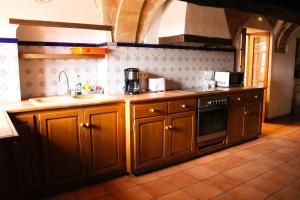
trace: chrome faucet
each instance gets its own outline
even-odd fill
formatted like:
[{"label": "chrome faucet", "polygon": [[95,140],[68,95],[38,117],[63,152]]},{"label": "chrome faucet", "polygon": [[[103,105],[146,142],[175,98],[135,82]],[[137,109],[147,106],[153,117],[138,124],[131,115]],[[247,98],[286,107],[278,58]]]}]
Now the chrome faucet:
[{"label": "chrome faucet", "polygon": [[64,74],[66,78],[67,82],[67,95],[71,96],[71,90],[69,84],[69,80],[66,72],[65,71],[61,71],[59,74],[59,83],[61,80],[61,75]]}]

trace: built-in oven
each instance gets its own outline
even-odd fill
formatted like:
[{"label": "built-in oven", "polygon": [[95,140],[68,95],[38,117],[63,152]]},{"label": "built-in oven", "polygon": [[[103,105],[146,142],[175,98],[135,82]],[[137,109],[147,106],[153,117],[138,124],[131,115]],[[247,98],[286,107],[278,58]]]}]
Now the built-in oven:
[{"label": "built-in oven", "polygon": [[228,105],[226,96],[213,96],[211,97],[202,97],[198,99],[197,126],[197,140],[198,148],[208,147],[219,144],[224,144],[227,132],[227,125]]}]

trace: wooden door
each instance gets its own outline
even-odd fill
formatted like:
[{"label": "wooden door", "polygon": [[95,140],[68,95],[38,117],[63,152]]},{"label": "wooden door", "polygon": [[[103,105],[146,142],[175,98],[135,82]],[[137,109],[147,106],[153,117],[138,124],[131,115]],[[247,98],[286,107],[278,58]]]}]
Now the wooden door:
[{"label": "wooden door", "polygon": [[247,116],[246,127],[245,135],[248,137],[256,137],[260,134],[261,130],[261,121],[262,123],[261,116],[261,102],[258,102],[254,103],[248,103],[246,107]]},{"label": "wooden door", "polygon": [[46,112],[40,115],[40,132],[42,141],[42,145],[46,186],[49,188],[69,183],[72,183],[85,177],[84,162],[84,131],[80,124],[83,123],[83,109],[67,109],[69,110],[53,111]]},{"label": "wooden door", "polygon": [[165,116],[158,116],[156,117],[146,118],[140,119],[136,119],[134,122],[134,158],[133,165],[136,170],[141,168],[145,168],[158,165],[164,163],[167,159],[166,151],[167,147],[166,129],[165,129],[167,121]]},{"label": "wooden door", "polygon": [[236,143],[242,140],[245,130],[245,111],[246,113],[245,107],[242,103],[241,105],[231,106],[229,107],[228,112],[228,117],[227,136],[227,143],[232,144]]},{"label": "wooden door", "polygon": [[183,112],[185,113],[181,113],[169,115],[168,125],[170,125],[168,130],[169,134],[169,140],[168,138],[169,146],[169,155],[171,159],[176,159],[176,158],[185,156],[193,154],[195,150],[195,112]]},{"label": "wooden door", "polygon": [[123,110],[121,106],[113,106],[111,107],[93,107],[85,109],[85,123],[89,123],[89,127],[86,128],[86,147],[88,166],[88,171],[90,176],[95,176],[111,172],[115,172],[124,168],[124,137],[123,128],[124,124],[122,122]]},{"label": "wooden door", "polygon": [[35,198],[30,195],[32,194],[37,194],[37,191],[41,190],[42,176],[42,170],[43,168],[42,163],[41,146],[40,141],[40,137],[37,131],[36,116],[30,113],[26,113],[22,114],[18,114],[11,117],[14,124],[19,134],[20,162],[20,168],[22,176],[22,186],[25,197],[30,198]]}]

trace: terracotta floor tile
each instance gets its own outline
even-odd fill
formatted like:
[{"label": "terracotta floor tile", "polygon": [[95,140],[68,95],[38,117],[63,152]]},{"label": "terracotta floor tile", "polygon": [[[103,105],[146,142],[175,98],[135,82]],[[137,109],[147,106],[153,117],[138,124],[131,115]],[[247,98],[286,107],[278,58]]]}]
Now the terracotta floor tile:
[{"label": "terracotta floor tile", "polygon": [[127,178],[125,177],[121,177],[119,178],[113,179],[107,182],[103,183],[103,187],[109,191],[113,193],[114,192],[115,192],[126,189],[130,188],[135,186],[136,185]]},{"label": "terracotta floor tile", "polygon": [[144,191],[140,188],[136,186],[134,187],[117,192],[113,194],[116,198],[116,199],[123,200],[148,200],[153,199],[151,195]]},{"label": "terracotta floor tile", "polygon": [[278,160],[285,162],[290,160],[295,157],[292,155],[287,154],[289,153],[279,151],[279,150],[272,152],[269,154],[267,155]]},{"label": "terracotta floor tile", "polygon": [[204,156],[193,160],[198,164],[203,164],[216,159],[215,157],[208,155]]},{"label": "terracotta floor tile", "polygon": [[93,199],[104,196],[109,194],[101,185],[97,184],[95,185],[94,185],[86,187],[76,190],[72,192],[76,198],[76,199],[80,200],[84,200]]},{"label": "terracotta floor tile", "polygon": [[58,195],[46,198],[43,199],[45,200],[76,200],[74,195],[70,192],[65,192],[67,193],[58,194]]},{"label": "terracotta floor tile", "polygon": [[269,166],[264,164],[257,163],[254,161],[250,161],[252,162],[248,162],[242,165],[239,166],[246,171],[248,171],[254,174],[259,175],[265,172],[270,170],[272,167]]},{"label": "terracotta floor tile", "polygon": [[262,156],[262,154],[255,152],[254,152],[250,150],[247,149],[240,151],[234,154],[236,155],[249,160],[252,160],[261,156]]},{"label": "terracotta floor tile", "polygon": [[159,177],[156,173],[150,173],[146,174],[137,176],[128,176],[127,178],[132,182],[138,185],[146,183],[160,178]]},{"label": "terracotta floor tile", "polygon": [[271,195],[273,196],[269,196],[269,197],[265,199],[268,200],[283,200],[281,199],[280,198],[275,196],[276,195]]},{"label": "terracotta floor tile", "polygon": [[209,178],[204,181],[205,182],[214,187],[219,189],[220,190],[225,191],[237,186],[242,183],[242,182],[238,180],[231,177],[221,174]]},{"label": "terracotta floor tile", "polygon": [[179,188],[185,187],[189,185],[191,185],[197,182],[199,182],[199,180],[192,176],[188,174],[182,172],[178,172],[180,173],[175,174],[165,177],[164,176],[164,181],[165,180]]},{"label": "terracotta floor tile", "polygon": [[210,155],[216,158],[219,158],[230,155],[231,153],[232,152],[228,151],[225,149],[226,150],[222,150],[218,152],[217,152]]},{"label": "terracotta floor tile", "polygon": [[280,145],[282,146],[286,146],[293,143],[294,142],[288,139],[280,138],[270,138],[268,141],[268,142]]},{"label": "terracotta floor tile", "polygon": [[287,164],[283,164],[277,167],[276,169],[277,169],[286,173],[300,177],[300,166],[297,166],[289,164],[285,163]]},{"label": "terracotta floor tile", "polygon": [[289,185],[297,188],[300,190],[300,179],[296,180],[298,181],[295,181]]},{"label": "terracotta floor tile", "polygon": [[257,176],[257,175],[251,172],[247,171],[246,171],[242,168],[239,166],[237,167],[236,167],[225,172],[223,174],[230,177],[242,182],[248,181],[248,180],[252,179]]},{"label": "terracotta floor tile", "polygon": [[281,199],[288,200],[299,200],[300,198],[300,190],[297,188],[289,186],[286,187],[274,194],[277,197]]},{"label": "terracotta floor tile", "polygon": [[228,194],[224,193],[221,194],[211,199],[212,200],[235,200],[237,199],[232,196]]},{"label": "terracotta floor tile", "polygon": [[300,157],[298,157],[296,158],[291,160],[286,163],[289,164],[296,166],[300,166]]},{"label": "terracotta floor tile", "polygon": [[278,166],[284,162],[285,161],[278,160],[267,155],[264,155],[254,160],[253,161],[253,162],[261,164],[267,165],[273,168],[274,167]]},{"label": "terracotta floor tile", "polygon": [[249,186],[245,184],[243,184],[228,191],[227,193],[231,195],[237,199],[246,200],[260,200],[265,199],[268,195],[268,194],[253,187]]},{"label": "terracotta floor tile", "polygon": [[144,191],[148,192],[151,196],[156,197],[161,196],[174,191],[178,190],[178,188],[177,188],[168,182],[162,179],[158,179],[144,184],[140,186]]},{"label": "terracotta floor tile", "polygon": [[279,145],[273,144],[269,144],[265,142],[260,144],[258,144],[250,147],[247,149],[257,153],[262,154],[270,153],[271,152],[278,149],[281,146]]},{"label": "terracotta floor tile", "polygon": [[188,161],[178,164],[179,165],[175,165],[181,170],[184,170],[192,168],[198,166],[199,164],[193,160],[189,161]]},{"label": "terracotta floor tile", "polygon": [[248,182],[247,181],[247,186],[248,185],[252,186],[269,194],[271,194],[283,188],[285,185],[279,182],[269,178],[267,178],[263,176],[260,176],[256,178]]},{"label": "terracotta floor tile", "polygon": [[238,156],[234,155],[229,155],[209,162],[204,165],[205,166],[216,171],[221,172],[225,171],[242,164],[243,163],[247,162],[248,160]]},{"label": "terracotta floor tile", "polygon": [[214,187],[209,185],[209,184],[202,182],[200,182],[189,186],[183,189],[191,195],[198,199],[203,200],[209,199],[214,197],[222,193],[222,191]]},{"label": "terracotta floor tile", "polygon": [[166,195],[162,196],[157,199],[161,200],[194,200],[195,198],[193,196],[186,192],[182,190],[178,190],[178,191],[173,192]]},{"label": "terracotta floor tile", "polygon": [[186,173],[200,180],[202,180],[215,175],[219,173],[218,172],[207,167],[203,166],[197,166],[199,167],[195,167],[184,171]]},{"label": "terracotta floor tile", "polygon": [[156,175],[160,177],[162,177],[169,176],[169,175],[177,173],[181,171],[177,166],[172,166],[170,167],[156,171],[155,174]]},{"label": "terracotta floor tile", "polygon": [[271,179],[285,185],[287,185],[296,180],[297,178],[296,176],[292,175],[286,173],[276,169],[273,169],[269,171],[262,175],[264,177],[268,179]]},{"label": "terracotta floor tile", "polygon": [[93,200],[115,200],[117,199],[113,196],[111,195],[107,195],[102,197],[96,198]]}]

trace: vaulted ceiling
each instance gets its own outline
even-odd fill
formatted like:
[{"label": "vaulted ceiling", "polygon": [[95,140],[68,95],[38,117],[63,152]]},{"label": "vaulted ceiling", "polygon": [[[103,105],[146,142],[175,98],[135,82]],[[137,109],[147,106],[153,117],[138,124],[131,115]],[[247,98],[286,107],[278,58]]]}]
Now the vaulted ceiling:
[{"label": "vaulted ceiling", "polygon": [[[200,5],[225,8],[226,17],[232,38],[234,38],[239,31],[241,26],[249,19],[256,14],[261,14],[266,18],[273,28],[276,26],[278,31],[274,34],[276,51],[281,52],[285,52],[286,44],[289,37],[292,32],[297,29],[300,22],[300,7],[289,2],[289,0],[285,0],[286,4],[284,4],[280,1],[262,0],[250,0],[246,1],[230,0],[181,0]],[[114,29],[113,33],[114,41],[119,42],[143,42],[146,34],[153,19],[159,8],[170,0],[94,0],[103,14],[104,23],[107,24],[113,25]],[[281,23],[282,21],[277,19],[285,20]]]}]

